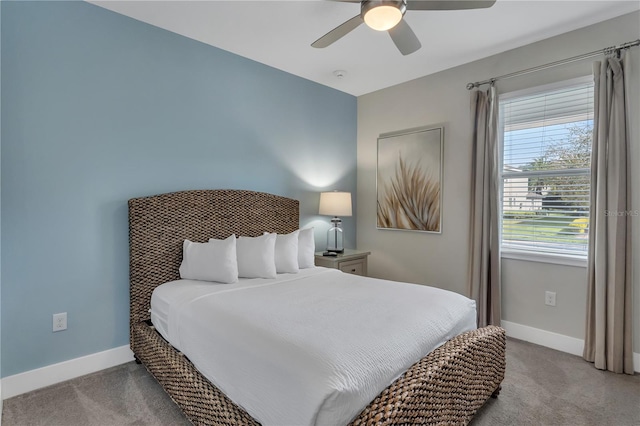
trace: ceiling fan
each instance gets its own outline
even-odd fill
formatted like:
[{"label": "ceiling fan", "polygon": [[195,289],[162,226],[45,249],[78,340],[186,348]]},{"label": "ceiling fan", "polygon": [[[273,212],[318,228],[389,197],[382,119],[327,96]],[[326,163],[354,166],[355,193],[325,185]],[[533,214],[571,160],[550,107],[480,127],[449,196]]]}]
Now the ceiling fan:
[{"label": "ceiling fan", "polygon": [[364,22],[372,29],[380,31],[387,31],[396,46],[404,56],[419,50],[422,45],[413,31],[403,18],[406,10],[454,10],[487,8],[492,6],[496,0],[336,0],[343,2],[360,3],[361,13],[350,19],[327,33],[310,45],[316,48],[324,48],[335,42],[356,28]]}]

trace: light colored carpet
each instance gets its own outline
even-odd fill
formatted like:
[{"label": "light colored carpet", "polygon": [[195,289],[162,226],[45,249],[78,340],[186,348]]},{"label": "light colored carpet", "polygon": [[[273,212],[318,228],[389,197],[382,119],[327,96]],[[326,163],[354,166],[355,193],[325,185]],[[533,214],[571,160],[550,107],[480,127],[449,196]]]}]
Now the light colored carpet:
[{"label": "light colored carpet", "polygon": [[143,366],[132,362],[4,400],[1,426],[122,426],[126,425],[137,426],[156,426],[191,425],[158,383],[146,370]]},{"label": "light colored carpet", "polygon": [[617,374],[598,370],[579,357],[518,340],[507,339],[507,370],[501,393],[497,399],[492,399],[481,409],[472,422],[471,426],[510,425],[579,426],[587,425],[620,426],[640,426],[640,375]]},{"label": "light colored carpet", "polygon": [[[507,345],[507,372],[500,397],[489,401],[472,422],[471,426],[524,425],[547,426],[611,425],[620,426],[640,426],[640,375],[630,376],[598,371],[578,357],[509,338]],[[55,426],[186,425],[190,424],[154,379],[141,366],[132,362],[126,364],[12,398],[4,401],[2,424],[6,426],[30,426],[51,425]]]}]

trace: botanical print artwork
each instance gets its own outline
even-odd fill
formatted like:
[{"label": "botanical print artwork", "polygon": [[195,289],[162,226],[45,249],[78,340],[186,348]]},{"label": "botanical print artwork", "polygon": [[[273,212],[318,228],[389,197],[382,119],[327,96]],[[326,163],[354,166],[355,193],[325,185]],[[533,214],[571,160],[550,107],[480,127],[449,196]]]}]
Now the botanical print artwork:
[{"label": "botanical print artwork", "polygon": [[378,141],[377,196],[377,227],[383,229],[393,229],[441,232],[441,207],[442,143],[443,127],[438,127],[388,136],[381,136]]}]

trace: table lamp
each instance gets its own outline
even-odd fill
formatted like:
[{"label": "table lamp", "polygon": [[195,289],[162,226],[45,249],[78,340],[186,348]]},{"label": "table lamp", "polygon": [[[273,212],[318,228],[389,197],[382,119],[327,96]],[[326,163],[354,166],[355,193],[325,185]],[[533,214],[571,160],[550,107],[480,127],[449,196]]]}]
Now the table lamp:
[{"label": "table lamp", "polygon": [[343,230],[340,228],[341,224],[341,219],[337,216],[352,216],[351,192],[345,192],[333,191],[331,192],[322,192],[320,195],[319,214],[333,216],[331,220],[332,226],[327,233],[327,251],[340,253],[344,252],[344,241]]}]

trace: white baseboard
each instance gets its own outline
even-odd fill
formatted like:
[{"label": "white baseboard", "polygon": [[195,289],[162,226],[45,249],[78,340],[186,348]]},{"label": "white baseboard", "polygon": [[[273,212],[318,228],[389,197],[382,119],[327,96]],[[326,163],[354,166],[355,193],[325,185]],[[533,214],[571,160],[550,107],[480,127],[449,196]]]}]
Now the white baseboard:
[{"label": "white baseboard", "polygon": [[[533,343],[550,348],[582,357],[584,345],[584,340],[575,338],[568,336],[507,321],[502,320],[501,325],[506,331],[507,336]],[[633,353],[634,363],[634,370],[640,373],[640,353]]]},{"label": "white baseboard", "polygon": [[557,350],[575,355],[582,356],[584,345],[584,340],[579,339],[560,334],[515,323],[502,320],[501,325],[506,331],[507,336],[526,341]]},{"label": "white baseboard", "polygon": [[2,391],[1,398],[6,399],[41,388],[68,380],[115,366],[134,360],[133,354],[128,345],[123,346],[77,358],[10,376],[6,377],[2,379]]}]

